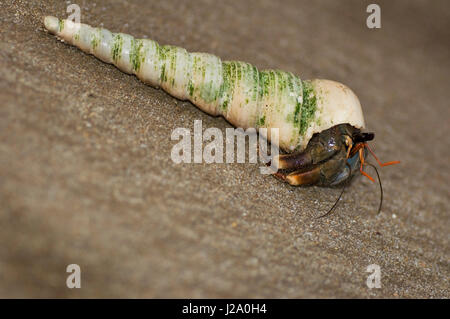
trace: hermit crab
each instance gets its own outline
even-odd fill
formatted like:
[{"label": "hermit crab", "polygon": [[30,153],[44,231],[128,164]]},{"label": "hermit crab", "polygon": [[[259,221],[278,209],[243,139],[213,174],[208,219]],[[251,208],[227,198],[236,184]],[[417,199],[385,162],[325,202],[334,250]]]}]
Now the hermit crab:
[{"label": "hermit crab", "polygon": [[[146,39],[137,39],[127,34],[117,33],[68,20],[47,16],[44,20],[45,28],[52,34],[107,63],[113,64],[124,72],[135,75],[144,82],[154,87],[160,87],[173,96],[181,100],[188,100],[205,112],[214,116],[222,116],[235,127],[246,128],[279,128],[278,147],[286,153],[273,158],[273,162],[278,169],[274,175],[292,185],[311,185],[332,186],[343,183],[346,185],[354,173],[358,171],[373,180],[363,169],[365,165],[370,165],[365,160],[369,148],[367,142],[374,138],[374,134],[360,131],[366,126],[358,97],[347,87],[340,83],[323,79],[303,80],[291,73],[277,70],[259,70],[250,64],[238,61],[223,61],[216,56],[205,53],[190,53],[179,47],[168,45],[160,45],[154,41]],[[399,162],[381,163],[377,160],[381,167]],[[338,201],[333,207],[326,215],[332,212]],[[271,135],[267,134],[267,139],[271,141]]]}]

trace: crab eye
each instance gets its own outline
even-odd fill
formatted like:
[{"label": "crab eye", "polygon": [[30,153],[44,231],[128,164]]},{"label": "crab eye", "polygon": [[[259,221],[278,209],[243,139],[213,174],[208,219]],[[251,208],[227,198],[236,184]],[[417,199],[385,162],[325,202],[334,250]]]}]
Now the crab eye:
[{"label": "crab eye", "polygon": [[373,140],[375,135],[374,134],[374,133],[369,132],[371,133],[359,133],[353,134],[352,138],[355,144],[356,143],[360,143],[360,142],[364,143],[364,142]]}]

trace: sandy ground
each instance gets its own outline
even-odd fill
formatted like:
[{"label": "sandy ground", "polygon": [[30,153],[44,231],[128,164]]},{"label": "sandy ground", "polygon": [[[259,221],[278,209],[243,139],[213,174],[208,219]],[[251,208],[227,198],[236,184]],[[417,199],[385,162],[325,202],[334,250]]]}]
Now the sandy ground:
[{"label": "sandy ground", "polygon": [[[204,127],[230,128],[226,121],[206,115],[187,102],[179,101],[61,42],[42,30],[43,15],[66,16],[67,1],[44,1],[0,0],[0,272],[0,297],[223,297],[430,298],[449,298],[449,148],[450,5],[448,1],[377,1],[382,9],[382,29],[370,30],[365,26],[367,2],[361,1],[167,1],[79,0],[83,22],[184,47],[191,51],[211,52],[225,59],[240,59],[260,67],[289,70],[305,78],[322,77],[347,83],[360,97],[369,129],[376,132],[376,139],[372,144],[381,160],[402,160],[401,165],[380,169],[386,197],[381,215],[375,214],[379,199],[378,185],[357,177],[332,218],[314,219],[332,205],[340,190],[315,187],[295,188],[259,173],[259,164],[174,164],[170,158],[172,130],[177,127],[193,128],[194,120],[201,119]],[[66,288],[66,265],[76,263],[82,269],[82,289]],[[372,263],[381,266],[381,289],[368,289],[366,267]]]}]

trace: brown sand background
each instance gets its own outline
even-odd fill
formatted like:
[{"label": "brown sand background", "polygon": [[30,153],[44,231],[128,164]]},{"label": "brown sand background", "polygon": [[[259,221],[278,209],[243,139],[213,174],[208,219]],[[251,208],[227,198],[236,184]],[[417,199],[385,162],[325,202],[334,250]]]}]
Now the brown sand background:
[{"label": "brown sand background", "polygon": [[[177,127],[193,128],[194,119],[202,119],[204,127],[230,128],[223,119],[210,117],[189,104],[175,99],[57,40],[43,30],[42,17],[48,14],[66,18],[66,1],[2,0],[0,4],[0,297],[320,297],[332,298],[401,297],[449,297],[449,129],[450,3],[446,1],[377,1],[382,9],[382,29],[370,30],[365,26],[367,1],[176,1],[112,0],[80,1],[83,22],[184,47],[191,51],[211,52],[225,59],[239,59],[263,68],[277,68],[291,71],[305,78],[329,78],[348,84],[360,97],[369,129],[376,131],[376,139],[372,144],[381,160],[403,160],[401,165],[380,170],[386,195],[381,215],[374,215],[379,199],[378,186],[361,177],[355,180],[332,218],[318,220],[314,217],[329,209],[340,190],[319,187],[295,188],[259,173],[259,164],[174,164],[170,158],[172,130]],[[78,263],[82,270],[82,289],[66,289],[67,264]],[[366,267],[373,262],[382,268],[382,288],[369,290],[366,285]]]}]

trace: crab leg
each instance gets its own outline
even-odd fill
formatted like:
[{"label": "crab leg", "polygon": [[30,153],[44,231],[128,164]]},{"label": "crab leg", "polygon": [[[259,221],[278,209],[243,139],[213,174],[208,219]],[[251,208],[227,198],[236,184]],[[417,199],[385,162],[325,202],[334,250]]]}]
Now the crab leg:
[{"label": "crab leg", "polygon": [[288,183],[293,186],[318,184],[320,178],[320,168],[321,167],[317,166],[307,171],[298,170],[286,175],[285,173],[278,172],[273,175]]}]

